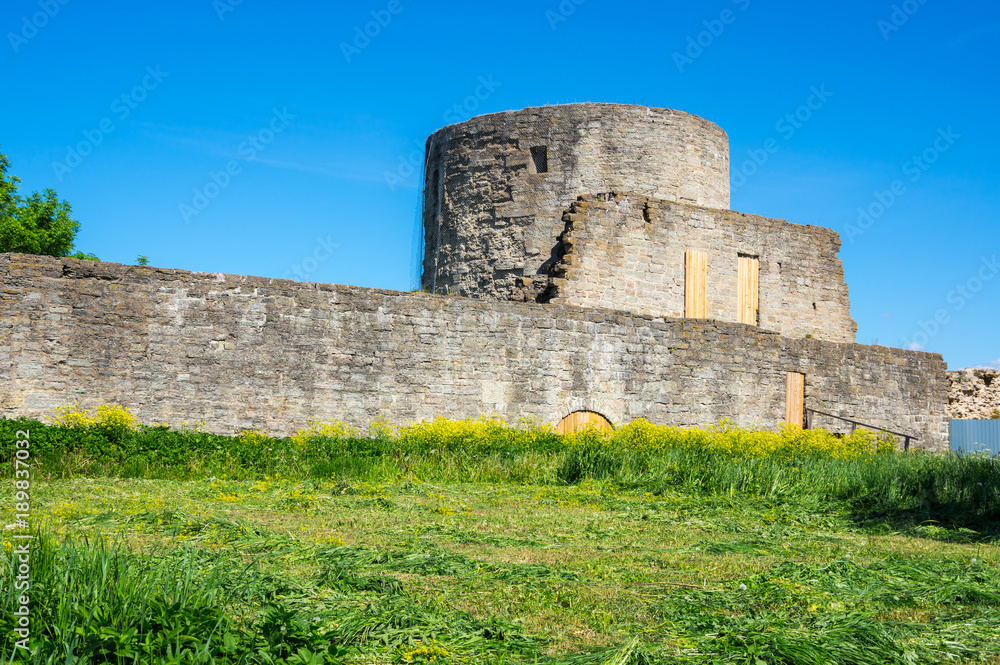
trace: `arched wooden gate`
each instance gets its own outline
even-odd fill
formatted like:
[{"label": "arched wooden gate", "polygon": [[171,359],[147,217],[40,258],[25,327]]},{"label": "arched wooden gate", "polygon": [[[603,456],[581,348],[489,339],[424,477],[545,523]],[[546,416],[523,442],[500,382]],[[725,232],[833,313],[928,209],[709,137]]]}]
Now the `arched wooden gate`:
[{"label": "arched wooden gate", "polygon": [[591,425],[601,431],[612,431],[613,427],[610,421],[599,413],[581,410],[571,413],[562,419],[556,427],[555,431],[559,434],[568,434],[573,433],[589,425]]}]

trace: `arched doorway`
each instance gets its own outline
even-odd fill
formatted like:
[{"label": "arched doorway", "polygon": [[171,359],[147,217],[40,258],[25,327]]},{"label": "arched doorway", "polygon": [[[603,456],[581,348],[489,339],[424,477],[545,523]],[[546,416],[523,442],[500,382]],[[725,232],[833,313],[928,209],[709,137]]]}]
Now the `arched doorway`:
[{"label": "arched doorway", "polygon": [[600,414],[595,412],[582,410],[571,413],[562,419],[555,428],[556,434],[570,434],[578,431],[589,425],[593,426],[600,431],[604,431],[609,432],[613,430],[613,426],[609,420]]}]

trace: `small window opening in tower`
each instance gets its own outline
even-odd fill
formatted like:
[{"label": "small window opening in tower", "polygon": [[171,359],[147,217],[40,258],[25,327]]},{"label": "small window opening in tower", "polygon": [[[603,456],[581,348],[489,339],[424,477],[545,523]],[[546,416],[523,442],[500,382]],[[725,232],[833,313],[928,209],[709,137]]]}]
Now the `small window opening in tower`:
[{"label": "small window opening in tower", "polygon": [[547,146],[536,146],[530,148],[531,158],[530,169],[530,173],[537,174],[548,172]]}]

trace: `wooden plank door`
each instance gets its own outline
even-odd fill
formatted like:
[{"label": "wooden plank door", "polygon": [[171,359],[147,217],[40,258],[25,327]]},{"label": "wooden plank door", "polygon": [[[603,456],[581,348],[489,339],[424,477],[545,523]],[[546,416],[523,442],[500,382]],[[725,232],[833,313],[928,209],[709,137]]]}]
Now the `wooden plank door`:
[{"label": "wooden plank door", "polygon": [[758,326],[759,295],[759,258],[745,255],[738,255],[737,284],[737,322]]},{"label": "wooden plank door", "polygon": [[708,318],[707,286],[708,268],[708,259],[706,250],[690,249],[686,251],[685,274],[685,318]]},{"label": "wooden plank door", "polygon": [[569,434],[580,430],[590,424],[600,431],[612,431],[613,428],[610,422],[603,416],[595,412],[587,411],[577,411],[568,415],[559,422],[554,431],[558,434]]},{"label": "wooden plank door", "polygon": [[786,382],[786,406],[785,423],[792,424],[802,427],[804,422],[804,383],[805,375],[797,372],[788,372]]}]

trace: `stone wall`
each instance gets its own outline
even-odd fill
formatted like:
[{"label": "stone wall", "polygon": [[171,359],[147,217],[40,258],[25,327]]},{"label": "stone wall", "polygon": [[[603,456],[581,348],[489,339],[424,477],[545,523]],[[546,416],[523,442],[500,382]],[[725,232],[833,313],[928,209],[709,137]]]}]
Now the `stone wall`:
[{"label": "stone wall", "polygon": [[[727,134],[715,124],[679,111],[630,105],[585,103],[534,108],[480,116],[439,130],[428,138],[425,171],[423,289],[436,293],[456,292],[466,296],[508,299],[515,291],[516,278],[534,275],[552,258],[552,251],[563,228],[562,214],[579,195],[598,192],[625,191],[713,208],[729,208],[729,150]],[[532,155],[532,148],[546,153],[538,165]]]},{"label": "stone wall", "polygon": [[660,317],[684,317],[685,253],[688,249],[706,249],[708,256],[708,290],[709,318],[737,322],[737,255],[759,256],[759,327],[793,337],[811,337],[838,342],[855,342],[856,324],[850,315],[850,303],[842,265],[837,255],[841,242],[833,230],[729,211],[709,209],[622,193],[611,195],[583,196],[566,213],[560,259],[553,264],[552,279],[545,277],[523,282],[527,297],[547,291],[545,300],[579,306],[625,310]]},{"label": "stone wall", "polygon": [[381,415],[396,423],[434,417],[467,418],[494,410],[510,421],[532,415],[553,423],[579,408],[596,411],[618,423],[640,417],[659,423],[695,426],[728,417],[744,425],[772,427],[783,420],[786,371],[806,374],[806,406],[917,434],[920,446],[941,449],[947,446],[947,375],[940,355],[785,337],[742,324],[642,317],[619,312],[557,305],[487,301],[331,285],[3,253],[0,257],[0,403],[4,415],[46,417],[54,406],[73,399],[84,408],[107,402],[125,404],[147,422],[205,421],[210,430],[228,433],[252,426],[287,435],[312,419],[342,419],[361,424]]},{"label": "stone wall", "polygon": [[949,410],[951,417],[959,419],[989,419],[1000,418],[1000,371],[994,369],[976,368],[969,368],[948,373],[951,384],[949,395]]}]

